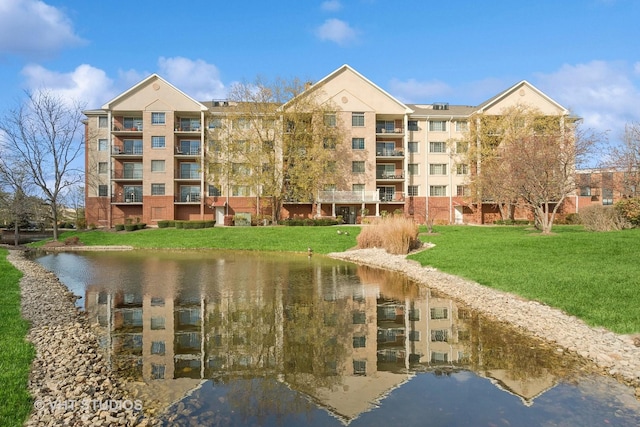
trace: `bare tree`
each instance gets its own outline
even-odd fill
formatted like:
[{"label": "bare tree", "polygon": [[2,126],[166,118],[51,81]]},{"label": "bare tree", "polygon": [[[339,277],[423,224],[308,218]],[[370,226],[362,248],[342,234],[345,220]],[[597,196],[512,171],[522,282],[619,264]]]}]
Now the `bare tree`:
[{"label": "bare tree", "polygon": [[503,208],[517,204],[532,210],[536,222],[545,234],[550,234],[556,215],[567,197],[576,190],[575,168],[585,161],[600,137],[589,131],[582,131],[577,120],[567,116],[545,115],[538,110],[529,106],[517,105],[504,110],[501,115],[488,117],[482,116],[476,118],[476,123],[480,123],[480,131],[471,134],[477,148],[469,151],[476,161],[476,172],[471,178],[479,203],[489,200],[501,204]]},{"label": "bare tree", "polygon": [[611,147],[606,165],[615,171],[622,172],[614,184],[623,196],[634,198],[640,196],[640,122],[627,124],[620,145]]},{"label": "bare tree", "polygon": [[27,172],[22,166],[16,156],[9,152],[6,152],[5,147],[0,147],[3,151],[0,151],[0,187],[5,190],[0,195],[2,203],[6,206],[10,214],[14,230],[14,242],[15,246],[19,246],[19,234],[20,226],[34,213],[29,210],[30,203],[27,203],[27,197],[31,186]]},{"label": "bare tree", "polygon": [[82,106],[76,102],[67,103],[60,97],[46,90],[42,90],[35,93],[28,93],[26,101],[16,108],[9,111],[0,121],[2,145],[20,158],[20,166],[39,189],[50,208],[53,221],[53,239],[58,240],[58,215],[60,199],[65,189],[82,180],[82,174],[76,163],[82,152],[84,142]]}]

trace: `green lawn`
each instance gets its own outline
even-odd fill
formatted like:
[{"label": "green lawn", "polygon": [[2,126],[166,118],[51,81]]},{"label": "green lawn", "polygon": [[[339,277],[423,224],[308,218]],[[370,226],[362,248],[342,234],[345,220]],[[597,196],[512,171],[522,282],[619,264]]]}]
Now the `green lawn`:
[{"label": "green lawn", "polygon": [[0,403],[0,426],[21,426],[28,416],[32,408],[32,401],[27,389],[27,384],[31,362],[34,356],[34,348],[25,338],[28,331],[28,323],[22,319],[20,312],[20,292],[19,283],[22,273],[17,270],[6,259],[8,251],[0,248]]},{"label": "green lawn", "polygon": [[605,327],[617,333],[640,333],[640,229],[601,233],[588,232],[577,226],[555,226],[553,235],[542,235],[525,227],[493,227],[447,226],[435,228],[435,235],[422,235],[421,240],[436,243],[433,249],[409,256],[424,265],[430,265],[447,272],[467,278],[487,286],[516,294],[554,306],[582,319],[591,325]]}]

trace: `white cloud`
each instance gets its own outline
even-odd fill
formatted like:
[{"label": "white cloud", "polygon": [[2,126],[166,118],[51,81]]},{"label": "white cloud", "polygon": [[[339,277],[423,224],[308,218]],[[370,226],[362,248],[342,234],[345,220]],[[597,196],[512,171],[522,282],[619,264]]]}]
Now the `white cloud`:
[{"label": "white cloud", "polygon": [[329,19],[316,29],[316,34],[319,39],[325,41],[325,40],[334,42],[340,45],[346,45],[356,41],[358,36],[357,31],[350,27],[347,22],[337,19]]},{"label": "white cloud", "polygon": [[104,71],[86,64],[82,64],[72,71],[67,73],[62,73],[46,69],[39,65],[29,65],[23,68],[22,73],[26,80],[26,89],[32,92],[45,89],[69,101],[72,100],[84,103],[86,108],[90,109],[99,108],[106,102],[115,96],[117,90],[114,86],[114,82],[108,77]]},{"label": "white cloud", "polygon": [[640,121],[640,111],[637,107],[637,101],[640,97],[640,78],[638,74],[638,64],[630,64],[623,62],[592,61],[588,63],[573,65],[564,65],[556,72],[549,74],[540,74],[536,75],[538,87],[575,114],[583,118],[585,126],[599,132],[609,131],[611,137],[616,138],[624,131],[625,124],[634,121]]},{"label": "white cloud", "polygon": [[389,85],[389,91],[393,96],[406,103],[430,103],[444,100],[451,94],[452,90],[450,86],[443,82],[435,80],[431,81],[419,81],[413,78],[403,81],[396,79],[392,79]]},{"label": "white cloud", "polygon": [[321,5],[321,9],[328,12],[335,12],[341,9],[342,5],[340,1],[338,0],[326,0],[328,1],[324,1]]},{"label": "white cloud", "polygon": [[19,55],[26,57],[37,58],[47,57],[64,48],[70,46],[82,45],[86,42],[75,34],[70,20],[58,9],[38,0],[1,0],[0,5],[0,52]]},{"label": "white cloud", "polygon": [[169,58],[161,57],[158,62],[159,69],[158,74],[170,82],[175,86],[198,101],[205,101],[226,98],[227,92],[225,86],[220,79],[220,74],[217,67],[202,60],[193,60],[182,57],[177,57]]}]

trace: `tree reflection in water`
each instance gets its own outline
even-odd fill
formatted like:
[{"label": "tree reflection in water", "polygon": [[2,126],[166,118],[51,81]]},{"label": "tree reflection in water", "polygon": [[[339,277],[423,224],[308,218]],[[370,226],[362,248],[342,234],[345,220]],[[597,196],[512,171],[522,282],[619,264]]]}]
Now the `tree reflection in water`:
[{"label": "tree reflection in water", "polygon": [[[168,418],[195,416],[240,417],[246,421],[283,420],[296,414],[305,418],[321,408],[347,423],[374,407],[417,374],[449,375],[468,370],[490,381],[501,390],[518,396],[525,406],[560,382],[570,383],[590,368],[583,361],[535,338],[528,337],[505,325],[487,318],[444,295],[418,285],[399,274],[345,263],[320,257],[234,253],[157,253],[119,255],[115,254],[86,255],[95,267],[91,281],[86,288],[86,309],[99,334],[113,368],[124,378],[144,382],[148,398],[164,406],[177,399],[181,402],[169,409]],[[162,398],[179,381],[188,397]]]}]

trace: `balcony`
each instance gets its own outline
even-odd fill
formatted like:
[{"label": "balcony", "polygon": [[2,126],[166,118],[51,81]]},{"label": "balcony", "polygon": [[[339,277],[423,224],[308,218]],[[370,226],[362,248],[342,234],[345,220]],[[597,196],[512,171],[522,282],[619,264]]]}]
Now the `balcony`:
[{"label": "balcony", "polygon": [[199,146],[177,146],[175,150],[176,156],[198,156],[201,154],[201,150]]},{"label": "balcony", "polygon": [[376,157],[404,157],[404,153],[403,150],[389,149],[377,149],[376,152]]},{"label": "balcony", "polygon": [[112,147],[112,156],[143,156],[143,146],[128,146],[130,147],[116,145]]},{"label": "balcony", "polygon": [[385,171],[383,172],[377,172],[376,175],[376,179],[379,180],[385,180],[389,181],[398,180],[404,180],[404,173],[400,172],[401,173],[390,171]]},{"label": "balcony", "polygon": [[177,174],[175,179],[178,180],[200,180],[201,176],[199,171],[182,171],[178,173]]},{"label": "balcony", "polygon": [[387,191],[381,191],[380,194],[379,200],[382,202],[392,203],[395,202],[401,203],[405,201],[405,197],[404,192],[398,191],[391,191],[393,192]]},{"label": "balcony", "polygon": [[143,204],[143,196],[139,194],[118,194],[112,196],[112,204]]},{"label": "balcony", "polygon": [[140,181],[143,179],[143,175],[142,171],[134,170],[136,171],[122,170],[115,170],[117,171],[112,171],[111,178],[115,180],[121,180]]},{"label": "balcony", "polygon": [[319,191],[317,201],[323,203],[351,203],[374,202],[379,201],[379,192],[377,191]]},{"label": "balcony", "polygon": [[123,126],[119,125],[114,125],[112,128],[113,133],[119,134],[132,133],[140,133],[144,130],[142,125],[136,125],[128,127]]},{"label": "balcony", "polygon": [[179,198],[176,199],[176,203],[200,203],[201,199],[201,196],[199,192],[190,192],[192,193],[181,194]]}]

